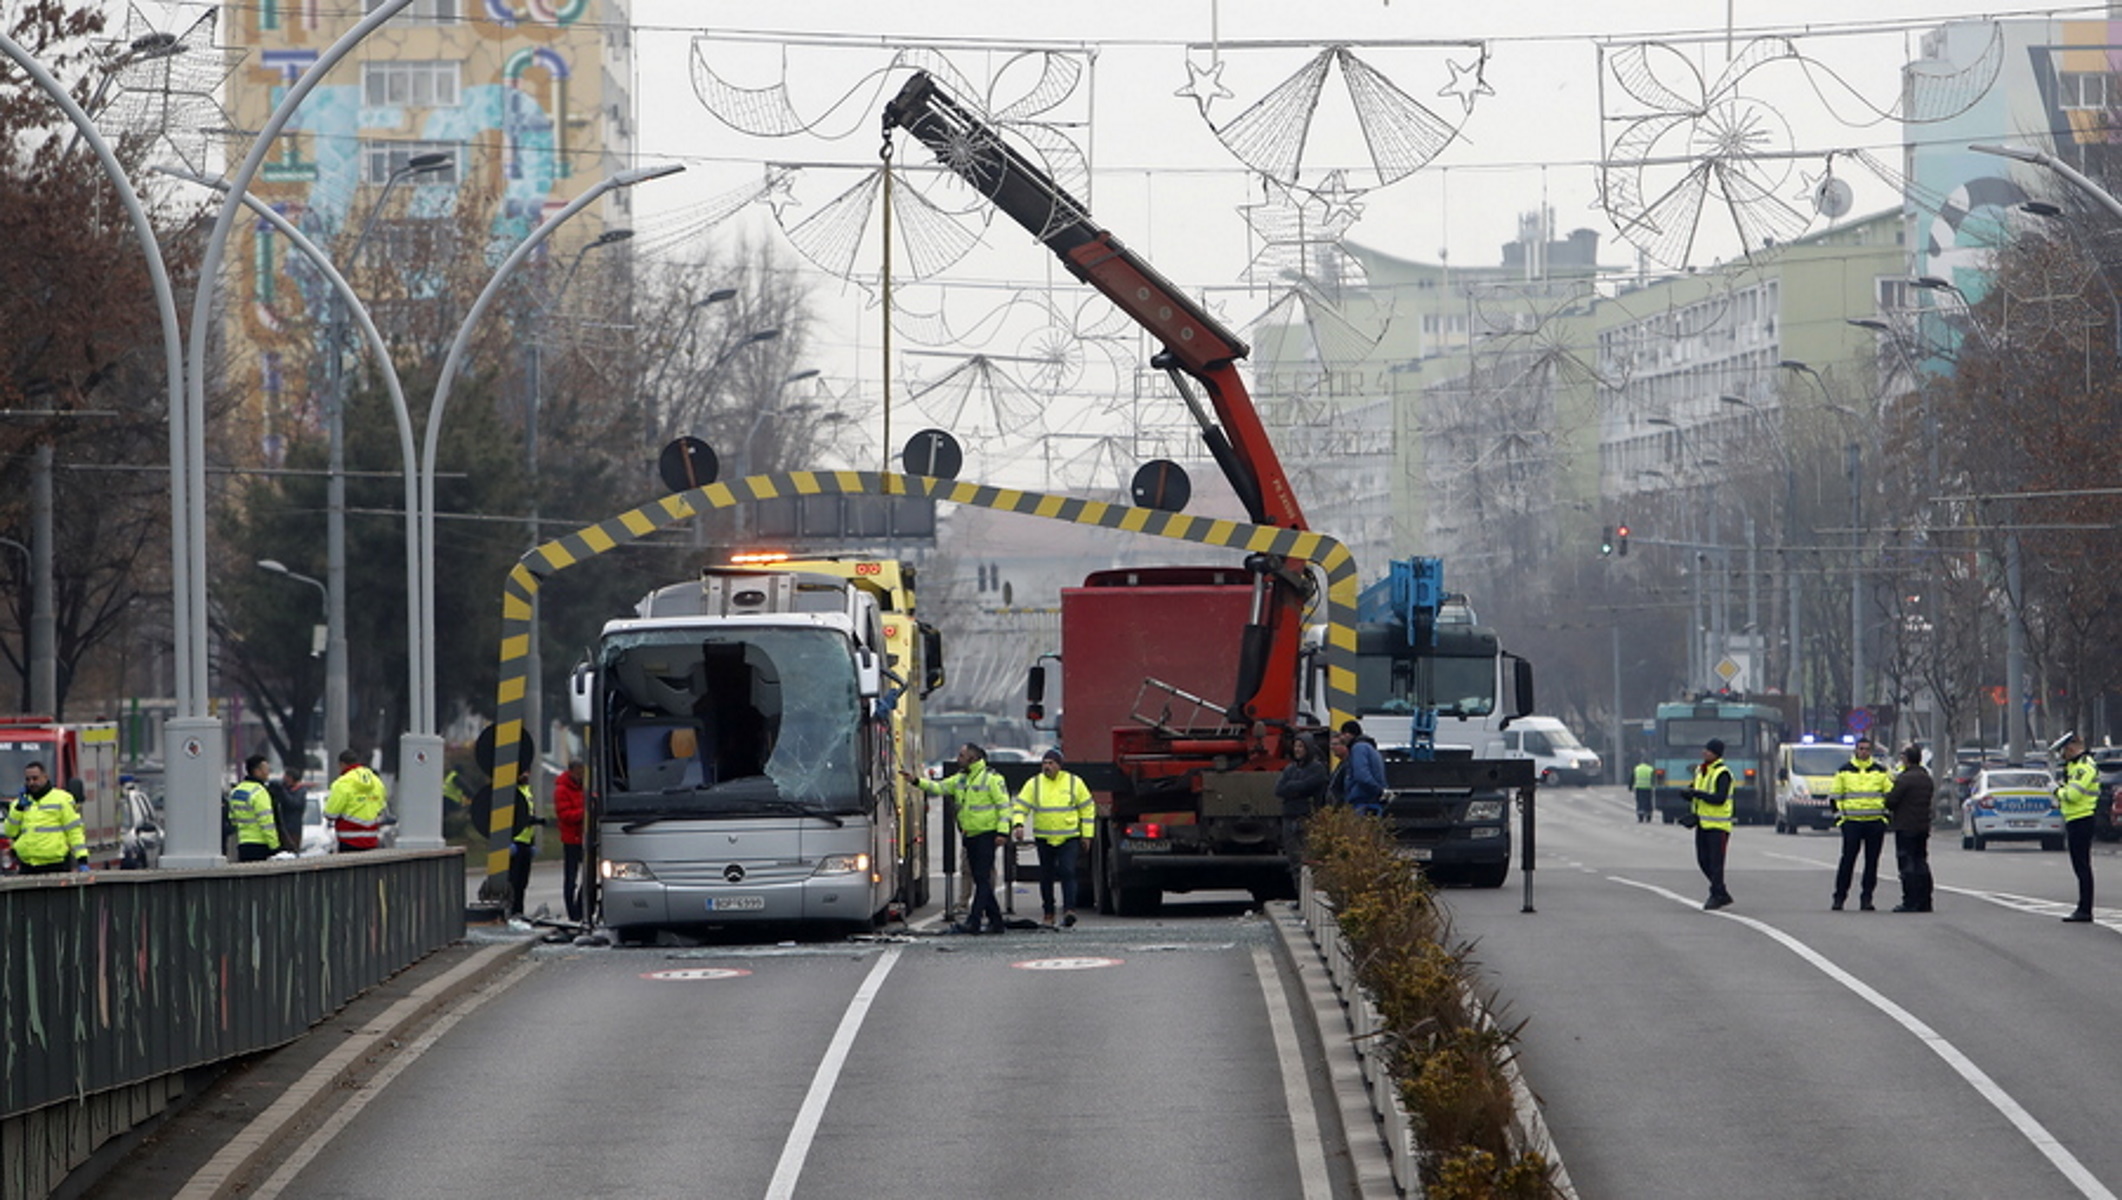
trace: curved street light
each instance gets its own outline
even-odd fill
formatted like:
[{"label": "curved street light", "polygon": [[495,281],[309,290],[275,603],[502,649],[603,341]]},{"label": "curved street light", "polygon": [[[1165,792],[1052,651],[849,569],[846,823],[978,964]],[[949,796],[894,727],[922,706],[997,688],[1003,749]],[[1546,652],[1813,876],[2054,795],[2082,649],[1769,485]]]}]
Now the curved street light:
[{"label": "curved street light", "polygon": [[[543,221],[504,259],[475,301],[455,334],[440,372],[427,417],[420,460],[417,510],[423,548],[433,546],[434,484],[440,429],[450,391],[468,350],[471,335],[514,271],[551,237],[558,227],[611,191],[684,171],[683,163],[629,169],[600,180]],[[411,667],[421,681],[413,696],[413,728],[402,738],[400,794],[406,798],[400,825],[412,838],[400,845],[439,848],[441,844],[442,739],[435,732],[434,569],[431,548],[418,571],[420,654]],[[514,784],[517,767],[512,757],[495,764],[494,787],[503,793]]]}]

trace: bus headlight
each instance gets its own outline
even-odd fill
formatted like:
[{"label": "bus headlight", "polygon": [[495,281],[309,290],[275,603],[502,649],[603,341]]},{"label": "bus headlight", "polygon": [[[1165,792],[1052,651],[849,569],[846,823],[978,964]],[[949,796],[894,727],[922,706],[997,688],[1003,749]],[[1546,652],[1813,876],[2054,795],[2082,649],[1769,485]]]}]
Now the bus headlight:
[{"label": "bus headlight", "polygon": [[1500,800],[1480,800],[1470,802],[1467,807],[1465,819],[1469,821],[1494,821],[1502,819],[1504,814],[1504,802]]},{"label": "bus headlight", "polygon": [[653,881],[655,877],[644,862],[626,861],[602,860],[600,867],[600,874],[605,880],[639,882]]},{"label": "bus headlight", "polygon": [[868,871],[871,857],[866,853],[828,855],[821,859],[813,874],[818,876],[851,874]]}]

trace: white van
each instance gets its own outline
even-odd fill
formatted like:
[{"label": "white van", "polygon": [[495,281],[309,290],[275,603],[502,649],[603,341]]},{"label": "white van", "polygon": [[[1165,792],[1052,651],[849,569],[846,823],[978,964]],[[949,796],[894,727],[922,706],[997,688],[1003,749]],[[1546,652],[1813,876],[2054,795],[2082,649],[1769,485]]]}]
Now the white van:
[{"label": "white van", "polygon": [[1600,779],[1602,768],[1600,757],[1584,746],[1567,726],[1558,719],[1538,715],[1516,718],[1500,734],[1503,758],[1532,759],[1540,784],[1552,786],[1563,782],[1587,787]]}]

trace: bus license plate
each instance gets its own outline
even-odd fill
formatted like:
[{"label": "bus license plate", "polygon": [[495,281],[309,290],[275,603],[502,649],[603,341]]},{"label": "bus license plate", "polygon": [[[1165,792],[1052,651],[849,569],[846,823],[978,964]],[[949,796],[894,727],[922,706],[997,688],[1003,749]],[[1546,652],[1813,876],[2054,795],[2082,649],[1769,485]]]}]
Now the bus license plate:
[{"label": "bus license plate", "polygon": [[1172,842],[1157,840],[1129,840],[1124,843],[1125,849],[1132,853],[1168,853],[1172,848]]},{"label": "bus license plate", "polygon": [[708,897],[705,901],[705,906],[708,911],[755,911],[764,910],[766,900],[760,895],[732,895],[734,896]]}]

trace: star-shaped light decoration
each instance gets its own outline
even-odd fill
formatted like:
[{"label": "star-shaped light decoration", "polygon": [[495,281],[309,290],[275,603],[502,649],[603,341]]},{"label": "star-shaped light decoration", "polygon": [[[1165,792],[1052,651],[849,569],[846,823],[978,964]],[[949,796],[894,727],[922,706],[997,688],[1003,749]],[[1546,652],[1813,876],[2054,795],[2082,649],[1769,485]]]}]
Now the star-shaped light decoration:
[{"label": "star-shaped light decoration", "polygon": [[1358,201],[1369,189],[1347,187],[1345,170],[1336,168],[1327,175],[1320,186],[1311,190],[1311,195],[1322,207],[1324,221],[1334,229],[1337,237],[1360,219],[1364,207]]},{"label": "star-shaped light decoration", "polygon": [[1235,93],[1221,81],[1221,76],[1226,63],[1218,56],[1205,67],[1197,65],[1190,58],[1186,63],[1190,82],[1175,91],[1174,96],[1194,99],[1202,117],[1207,118],[1211,107],[1216,100],[1234,98]]},{"label": "star-shaped light decoration", "polygon": [[1494,90],[1484,79],[1487,50],[1484,45],[1477,60],[1469,66],[1463,66],[1455,61],[1447,60],[1446,64],[1452,75],[1452,79],[1435,93],[1440,97],[1456,95],[1461,99],[1463,112],[1471,114],[1477,97],[1494,95]]},{"label": "star-shaped light decoration", "polygon": [[123,30],[112,46],[105,67],[110,99],[94,114],[101,128],[118,135],[147,138],[165,145],[191,171],[203,173],[210,169],[209,152],[233,122],[219,101],[225,82],[241,63],[242,55],[214,43],[217,10],[209,8],[180,35],[158,31],[135,5],[129,5]]}]

